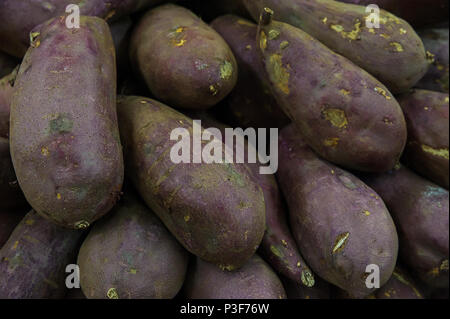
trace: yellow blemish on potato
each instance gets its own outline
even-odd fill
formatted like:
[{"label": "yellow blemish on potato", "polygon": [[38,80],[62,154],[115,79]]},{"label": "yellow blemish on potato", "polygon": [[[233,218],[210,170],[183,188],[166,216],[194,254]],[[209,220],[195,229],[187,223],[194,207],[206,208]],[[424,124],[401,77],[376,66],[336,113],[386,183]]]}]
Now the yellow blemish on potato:
[{"label": "yellow blemish on potato", "polygon": [[296,266],[300,268],[301,267],[301,263],[299,260],[296,265]]},{"label": "yellow blemish on potato", "polygon": [[108,12],[104,19],[106,21],[107,21],[114,16],[116,12],[115,10],[110,10],[112,11]]},{"label": "yellow blemish on potato", "polygon": [[183,46],[186,42],[186,40],[184,39],[179,40],[181,41],[176,42],[175,40],[174,45],[174,46],[179,47]]},{"label": "yellow blemish on potato", "polygon": [[268,38],[269,40],[273,40],[277,38],[280,34],[280,32],[278,30],[272,29],[268,32]]},{"label": "yellow blemish on potato", "polygon": [[363,212],[366,216],[370,216],[371,213],[369,212],[371,211],[365,210]]},{"label": "yellow blemish on potato", "polygon": [[436,267],[432,269],[427,273],[430,275],[434,277],[438,276],[439,274],[439,267]]},{"label": "yellow blemish on potato", "polygon": [[218,91],[214,85],[210,85],[209,88],[209,89],[213,96],[217,95]]},{"label": "yellow blemish on potato", "polygon": [[386,34],[380,34],[380,37],[382,37],[386,39],[390,39],[390,36]]},{"label": "yellow blemish on potato", "polygon": [[325,25],[326,24],[328,19],[326,18],[328,17],[326,17],[322,19],[322,21]]},{"label": "yellow blemish on potato", "polygon": [[332,168],[331,173],[333,176],[335,173],[335,172]]},{"label": "yellow blemish on potato", "polygon": [[407,32],[408,31],[402,28],[399,29],[400,34],[406,34]]},{"label": "yellow blemish on potato", "polygon": [[326,146],[330,147],[334,147],[338,145],[339,139],[340,138],[334,137],[332,138],[328,138],[324,140],[323,144]]},{"label": "yellow blemish on potato", "polygon": [[185,222],[189,222],[190,218],[189,214],[188,216],[187,214],[185,217],[184,215],[184,220]]},{"label": "yellow blemish on potato", "polygon": [[369,32],[373,34],[375,34],[375,29],[373,28],[369,28]]},{"label": "yellow blemish on potato", "polygon": [[140,103],[143,104],[147,104],[147,101],[143,100],[141,100]]},{"label": "yellow blemish on potato", "polygon": [[220,68],[220,75],[221,79],[226,80],[230,79],[233,73],[233,67],[231,63],[227,61],[224,61]]},{"label": "yellow blemish on potato", "polygon": [[392,124],[392,122],[389,118],[385,117],[383,120],[385,124]]},{"label": "yellow blemish on potato", "polygon": [[426,51],[426,56],[428,63],[430,63],[431,64],[435,62],[435,55],[429,51]]},{"label": "yellow blemish on potato", "polygon": [[346,128],[348,124],[348,121],[344,111],[340,109],[334,108],[329,108],[324,110],[323,109],[322,113],[327,121],[328,121],[334,126],[340,128]]},{"label": "yellow blemish on potato", "polygon": [[34,220],[33,219],[29,219],[25,221],[26,225],[33,225],[34,224]]},{"label": "yellow blemish on potato", "polygon": [[177,33],[181,33],[185,30],[184,27],[178,27],[175,32]]},{"label": "yellow blemish on potato", "polygon": [[403,47],[400,43],[396,42],[391,42],[390,45],[391,46],[395,49],[396,52],[402,52],[404,51]]},{"label": "yellow blemish on potato", "polygon": [[[40,33],[41,32],[31,32],[29,36],[30,41],[30,45],[33,47],[37,47],[35,42],[38,37],[39,37]],[[38,46],[40,45],[40,41],[39,40],[39,44]]]},{"label": "yellow blemish on potato", "polygon": [[447,259],[443,261],[440,266],[440,270],[443,271],[448,271],[449,269],[449,260]]},{"label": "yellow blemish on potato", "polygon": [[130,274],[137,274],[137,270],[133,268],[132,267],[129,271]]},{"label": "yellow blemish on potato", "polygon": [[247,50],[251,50],[252,48],[252,46],[250,44],[246,46],[246,48]]},{"label": "yellow blemish on potato", "polygon": [[12,248],[14,250],[18,247],[19,241],[15,241],[15,242]]},{"label": "yellow blemish on potato", "polygon": [[394,270],[392,275],[398,280],[404,284],[408,286],[413,289],[414,293],[419,297],[421,298],[422,296],[420,292],[407,280],[399,273],[395,270]]},{"label": "yellow blemish on potato", "polygon": [[391,98],[387,93],[387,91],[380,87],[376,87],[375,86],[374,91],[380,94],[386,98],[387,100],[391,100]]},{"label": "yellow blemish on potato", "polygon": [[76,229],[84,229],[90,226],[89,222],[83,220],[81,221],[76,222],[74,226],[75,226]]},{"label": "yellow blemish on potato", "polygon": [[290,94],[289,83],[290,75],[287,68],[283,66],[282,61],[282,56],[279,54],[272,54],[269,59],[269,75],[272,81],[277,87],[281,91],[286,94]]},{"label": "yellow blemish on potato", "polygon": [[267,37],[264,31],[261,31],[260,36],[260,43],[259,43],[261,50],[265,50],[267,47]]},{"label": "yellow blemish on potato", "polygon": [[282,41],[280,44],[280,49],[283,50],[289,46],[289,42],[287,41]]},{"label": "yellow blemish on potato", "polygon": [[357,40],[359,38],[359,34],[361,31],[361,22],[357,18],[355,25],[354,23],[354,28],[353,30],[348,32],[344,31],[344,27],[340,25],[332,25],[330,26],[331,28],[332,29],[338,33],[345,39],[353,40]]},{"label": "yellow blemish on potato", "polygon": [[41,152],[43,156],[47,156],[49,155],[49,151],[47,147],[42,147],[41,150]]},{"label": "yellow blemish on potato", "polygon": [[445,103],[449,103],[449,97],[447,97],[449,96],[445,97],[444,101]]},{"label": "yellow blemish on potato", "polygon": [[282,245],[286,247],[288,246],[287,242],[283,239],[284,240],[281,240]]},{"label": "yellow blemish on potato", "polygon": [[426,106],[425,105],[424,110],[428,111],[430,109],[428,108],[430,107]]},{"label": "yellow blemish on potato", "polygon": [[57,193],[57,199],[60,200],[61,198],[61,194],[59,193]]},{"label": "yellow blemish on potato", "polygon": [[309,271],[305,270],[307,271],[302,271],[301,276],[301,280],[304,285],[308,287],[313,287],[315,283],[315,280],[313,274]]},{"label": "yellow blemish on potato", "polygon": [[251,23],[245,20],[241,19],[240,19],[236,21],[238,22],[237,23],[241,25],[245,25],[249,26],[254,27],[254,24]]},{"label": "yellow blemish on potato", "polygon": [[110,288],[107,292],[107,297],[110,299],[119,299],[119,296],[116,289],[114,288]]},{"label": "yellow blemish on potato", "polygon": [[341,89],[340,92],[342,94],[346,96],[350,94],[350,91],[349,91],[345,89]]},{"label": "yellow blemish on potato", "polygon": [[218,265],[221,270],[223,271],[227,270],[228,271],[232,271],[236,268],[234,266],[230,265],[224,265],[220,264],[222,265]]},{"label": "yellow blemish on potato", "polygon": [[397,162],[394,167],[395,170],[399,170],[401,168],[401,164],[398,162]]},{"label": "yellow blemish on potato", "polygon": [[421,147],[423,151],[431,154],[435,156],[442,157],[448,160],[449,158],[449,152],[448,148],[444,148],[438,149],[432,147],[424,144],[422,144]]},{"label": "yellow blemish on potato", "polygon": [[333,254],[337,252],[341,251],[344,249],[349,237],[349,232],[346,232],[341,234],[336,238],[335,243],[335,244],[332,251]]}]

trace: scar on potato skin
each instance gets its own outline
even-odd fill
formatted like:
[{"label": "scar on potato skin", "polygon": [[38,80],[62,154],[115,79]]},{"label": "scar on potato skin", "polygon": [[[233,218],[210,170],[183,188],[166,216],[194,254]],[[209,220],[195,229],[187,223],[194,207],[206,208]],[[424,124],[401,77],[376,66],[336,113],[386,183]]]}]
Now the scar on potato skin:
[{"label": "scar on potato skin", "polygon": [[289,86],[290,74],[287,68],[283,66],[282,61],[282,56],[279,54],[272,54],[269,58],[268,69],[269,75],[271,79],[275,86],[285,94],[289,94],[290,92]]},{"label": "scar on potato skin", "polygon": [[336,238],[334,246],[332,252],[334,254],[341,251],[345,248],[347,242],[350,234],[349,232],[344,232],[346,233],[342,233]]},{"label": "scar on potato skin", "polygon": [[448,160],[449,158],[449,149],[447,148],[443,148],[439,149],[423,144],[422,143],[421,147],[424,152],[429,153],[435,156],[442,157]]},{"label": "scar on potato skin", "polygon": [[346,116],[345,111],[340,109],[334,108],[327,108],[322,111],[322,115],[324,116],[325,120],[329,121],[334,127],[341,128],[347,128],[348,122],[348,120]]},{"label": "scar on potato skin", "polygon": [[360,39],[359,33],[361,32],[361,21],[357,18],[353,30],[348,32],[344,31],[344,27],[340,25],[334,24],[330,25],[330,28],[338,33],[345,39],[353,40],[357,40]]},{"label": "scar on potato skin", "polygon": [[323,144],[326,146],[330,147],[334,147],[338,145],[339,139],[338,137],[334,137],[332,138],[328,138],[324,140]]}]

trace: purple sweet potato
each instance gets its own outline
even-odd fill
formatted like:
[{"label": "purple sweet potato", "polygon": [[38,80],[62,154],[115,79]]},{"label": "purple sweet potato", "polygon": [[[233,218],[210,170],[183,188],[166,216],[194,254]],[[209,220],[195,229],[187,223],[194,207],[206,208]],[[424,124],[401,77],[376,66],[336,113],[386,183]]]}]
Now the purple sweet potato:
[{"label": "purple sweet potato", "polygon": [[449,188],[449,95],[444,93],[422,90],[414,90],[413,92],[398,97],[398,100],[404,112],[408,129],[408,140],[402,160],[405,164],[426,178],[447,189]]},{"label": "purple sweet potato", "polygon": [[406,272],[405,270],[397,266],[388,282],[375,292],[373,296],[377,299],[424,299],[421,293],[416,286],[414,282]]},{"label": "purple sweet potato", "polygon": [[325,281],[320,278],[316,276],[315,279],[315,285],[312,287],[305,287],[300,285],[296,282],[284,277],[280,277],[281,280],[286,291],[287,297],[289,299],[331,299],[331,285]]},{"label": "purple sweet potato", "polygon": [[15,228],[19,223],[21,221],[25,214],[17,211],[2,209],[0,212],[0,249],[7,241],[9,237]]},{"label": "purple sweet potato", "polygon": [[0,137],[0,210],[15,210],[29,207],[22,192],[17,182],[17,178],[11,160],[9,142],[7,138]]},{"label": "purple sweet potato", "polygon": [[9,135],[10,107],[11,99],[12,99],[14,82],[17,75],[18,67],[16,67],[11,73],[1,78],[0,79],[0,137],[5,137],[6,139]]},{"label": "purple sweet potato", "polygon": [[79,6],[81,15],[92,16],[97,16],[107,20],[119,18],[135,11],[161,3],[163,0],[110,0],[108,1],[100,0],[3,0],[0,3],[0,49],[14,56],[22,57],[28,48],[30,39],[29,34],[34,27],[52,18],[65,14],[66,7],[70,4],[74,4]]},{"label": "purple sweet potato", "polygon": [[116,73],[114,48],[108,25],[99,18],[82,16],[77,32],[67,29],[63,19],[55,18],[38,27],[34,32],[34,40],[23,61],[16,79],[11,106],[10,140],[11,144],[11,154],[18,181],[29,203],[38,213],[63,226],[73,228],[84,228],[109,211],[114,204],[121,189],[123,178],[123,163],[116,111]]},{"label": "purple sweet potato", "polygon": [[228,106],[226,111],[231,113],[232,121],[243,127],[266,128],[275,127],[282,128],[290,122],[288,118],[277,104],[271,92],[256,44],[257,25],[249,21],[233,15],[220,16],[210,24],[227,42],[231,48],[237,61],[239,70],[238,81],[235,88],[230,94],[226,101]]},{"label": "purple sweet potato", "polygon": [[188,9],[172,4],[167,4],[151,10],[143,16],[133,31],[130,46],[130,58],[135,69],[145,80],[151,92],[159,99],[175,107],[193,109],[203,109],[213,106],[223,99],[233,88],[236,84],[238,73],[235,57],[226,43],[221,36]]},{"label": "purple sweet potato", "polygon": [[15,58],[11,57],[8,55],[0,51],[0,78],[1,78],[12,72],[14,68],[18,63]]},{"label": "purple sweet potato", "polygon": [[[408,23],[384,10],[380,11],[379,28],[369,28],[366,24],[366,18],[369,14],[364,6],[352,5],[329,0],[244,0],[250,13],[257,22],[264,7],[268,7],[274,11],[274,19],[288,23],[303,30],[337,53],[343,56],[370,73],[390,89],[394,94],[403,92],[410,88],[420,80],[429,68],[423,44],[419,37]],[[320,60],[313,64],[324,62]],[[372,105],[377,103],[370,100]],[[334,74],[335,69],[329,73]],[[302,58],[301,63],[306,63]]]},{"label": "purple sweet potato", "polygon": [[42,217],[34,211],[30,211],[22,220],[13,232],[8,240],[0,250],[0,298],[14,299],[63,298],[67,291],[64,278],[69,275],[66,271],[66,266],[73,263],[76,256],[76,250],[83,232],[63,228],[54,224]]},{"label": "purple sweet potato", "polygon": [[291,229],[302,254],[308,264],[317,275],[329,282],[345,290],[352,296],[361,297],[369,295],[374,289],[367,288],[365,281],[367,276],[366,267],[371,264],[375,264],[379,267],[380,285],[384,284],[389,279],[396,264],[398,245],[397,233],[391,217],[385,205],[375,192],[353,175],[317,157],[303,141],[295,127],[291,125],[281,131],[279,139],[279,163],[284,163],[278,168],[277,176],[280,186],[288,204]]},{"label": "purple sweet potato", "polygon": [[436,23],[448,19],[449,15],[448,13],[449,5],[449,0],[339,0],[337,1],[366,6],[372,4],[378,5],[380,8],[390,12],[406,20],[415,27]]},{"label": "purple sweet potato", "polygon": [[272,269],[259,256],[255,254],[243,267],[238,270],[230,272],[222,270],[217,267],[198,258],[189,268],[186,283],[184,290],[186,297],[190,299],[286,299],[286,294],[284,288],[280,280]]},{"label": "purple sweet potato", "polygon": [[426,49],[428,58],[431,64],[425,76],[417,83],[415,87],[430,90],[448,93],[449,91],[449,29],[447,28],[428,29],[424,30],[419,33]]},{"label": "purple sweet potato", "polygon": [[81,246],[78,257],[78,264],[80,268],[80,284],[84,293],[87,298],[116,299],[156,298],[161,299],[173,298],[178,292],[183,284],[188,262],[188,254],[175,239],[151,210],[146,207],[133,193],[127,191],[124,197],[111,213],[94,225]]},{"label": "purple sweet potato", "polygon": [[[250,163],[247,155],[250,148],[257,154],[256,148],[245,140],[243,135],[241,140],[236,137],[234,144],[229,146],[233,148],[234,154],[239,146],[245,151],[244,163],[235,165],[244,165],[249,169],[250,175],[257,184],[261,187],[264,197],[266,217],[266,228],[264,236],[259,248],[258,252],[273,268],[276,272],[285,276],[296,282],[296,284],[311,287],[315,285],[314,275],[304,260],[300,253],[287,223],[287,210],[276,180],[274,174],[260,174],[259,170],[261,163]],[[220,129],[220,137],[225,144],[225,129],[229,127],[217,121],[205,112],[191,112],[190,115],[193,119],[200,119],[203,126],[207,129],[211,128]],[[214,134],[213,130],[210,131]]]},{"label": "purple sweet potato", "polygon": [[403,264],[411,270],[413,275],[428,285],[434,287],[448,287],[449,283],[448,269],[449,249],[449,195],[448,191],[432,183],[413,173],[405,167],[398,165],[395,169],[387,173],[378,175],[371,175],[364,177],[365,181],[378,192],[386,204],[397,226],[400,244],[399,254]]},{"label": "purple sweet potato", "polygon": [[264,15],[268,19],[261,22],[262,26],[258,35],[258,45],[264,61],[266,71],[271,83],[272,91],[279,105],[298,127],[306,142],[322,157],[332,162],[347,168],[363,171],[381,172],[391,169],[399,159],[406,142],[406,123],[400,107],[387,88],[369,74],[341,56],[336,54],[301,30],[284,23],[271,21],[271,13],[269,9]]},{"label": "purple sweet potato", "polygon": [[120,131],[124,145],[124,150],[127,174],[149,207],[158,215],[169,230],[187,250],[205,260],[218,265],[224,269],[231,270],[244,264],[253,254],[261,242],[265,227],[265,211],[263,194],[260,188],[252,179],[249,172],[241,165],[218,163],[174,163],[171,159],[174,147],[179,141],[170,139],[173,130],[178,128],[191,133],[194,125],[191,119],[165,105],[154,100],[133,96],[119,98],[118,105]]}]

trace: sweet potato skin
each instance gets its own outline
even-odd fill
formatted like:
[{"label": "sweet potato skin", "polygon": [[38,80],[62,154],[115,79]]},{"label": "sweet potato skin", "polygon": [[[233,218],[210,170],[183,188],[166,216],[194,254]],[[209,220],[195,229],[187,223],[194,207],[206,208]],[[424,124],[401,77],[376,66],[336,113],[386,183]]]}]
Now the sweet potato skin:
[{"label": "sweet potato skin", "polygon": [[289,119],[277,104],[270,90],[270,86],[266,78],[264,69],[255,41],[257,33],[257,25],[250,21],[233,15],[225,15],[217,18],[211,22],[211,26],[224,38],[232,50],[237,61],[239,70],[238,81],[235,87],[226,100],[228,106],[226,112],[230,112],[232,120],[241,127],[268,128],[274,127],[281,128],[287,125],[290,121]]},{"label": "sweet potato skin", "polygon": [[417,83],[415,87],[428,90],[443,92],[449,94],[449,28],[434,28],[420,31],[419,33],[426,49],[428,58],[431,64],[425,76]]},{"label": "sweet potato skin", "polygon": [[10,74],[6,75],[0,79],[0,137],[5,137],[6,139],[9,135],[10,107],[13,91],[13,86],[17,74],[18,68],[17,66]]},{"label": "sweet potato skin", "polygon": [[410,93],[397,97],[406,119],[408,130],[408,140],[402,160],[405,164],[426,178],[447,189],[449,189],[449,95],[445,93],[436,92],[424,90],[415,90]]},{"label": "sweet potato skin", "polygon": [[448,287],[449,230],[449,195],[448,191],[432,183],[413,173],[404,166],[398,165],[396,169],[384,174],[364,176],[364,181],[380,195],[388,207],[397,227],[401,249],[399,251],[401,262],[410,269],[413,275],[431,287]]},{"label": "sweet potato skin", "polygon": [[198,258],[190,267],[188,271],[187,280],[184,290],[186,297],[190,299],[286,299],[286,293],[280,280],[272,269],[259,256],[255,254],[247,262],[244,266],[237,270],[230,272],[222,270],[217,267]]},{"label": "sweet potato skin", "polygon": [[95,224],[82,244],[78,256],[78,264],[80,268],[80,284],[86,297],[91,299],[124,298],[134,299],[139,298],[151,299],[158,298],[166,299],[175,297],[183,284],[188,262],[188,254],[168,231],[154,213],[149,209],[128,189],[124,197],[109,215]]},{"label": "sweet potato skin", "polygon": [[428,65],[423,44],[419,37],[407,22],[383,10],[380,10],[380,28],[366,28],[366,7],[342,3],[337,1],[323,0],[308,1],[304,0],[243,0],[253,18],[257,21],[264,7],[270,7],[274,12],[274,19],[288,23],[303,30],[337,53],[342,55],[374,76],[387,86],[392,93],[396,94],[406,91],[419,81],[427,71]]},{"label": "sweet potato skin", "polygon": [[11,154],[18,181],[30,205],[40,214],[63,226],[73,228],[84,228],[109,211],[114,204],[122,185],[123,177],[123,163],[116,111],[116,74],[114,49],[108,25],[99,18],[81,16],[80,28],[74,33],[65,27],[64,19],[55,18],[38,27],[38,35],[26,55],[19,71],[15,84],[11,107],[10,139],[11,143]]},{"label": "sweet potato skin", "polygon": [[48,0],[44,1],[24,0],[2,0],[0,4],[0,50],[4,51],[14,56],[23,57],[26,52],[29,45],[29,32],[36,26],[52,18],[63,15],[68,4],[74,4],[79,6],[81,15],[92,16],[97,16],[107,20],[111,19],[115,19],[146,7],[153,6],[163,1],[161,0],[112,0],[108,1],[100,0]]},{"label": "sweet potato skin", "polygon": [[427,25],[443,21],[444,20],[448,20],[449,15],[448,14],[449,4],[448,0],[339,0],[337,1],[366,6],[372,4],[377,4],[380,8],[390,12],[406,20],[415,27]]},{"label": "sweet potato skin", "polygon": [[345,290],[353,296],[362,297],[369,295],[373,290],[366,287],[366,265],[377,264],[380,270],[380,286],[389,279],[396,264],[398,248],[398,240],[395,226],[383,202],[373,190],[351,174],[318,158],[302,140],[294,126],[290,125],[281,131],[279,139],[279,162],[284,164],[278,168],[277,176],[280,186],[288,204],[291,229],[302,254],[314,273],[329,282]]},{"label": "sweet potato skin", "polygon": [[424,299],[422,294],[416,286],[414,282],[406,272],[405,270],[398,266],[397,266],[394,271],[391,277],[386,284],[376,291],[373,296],[377,299]]},{"label": "sweet potato skin", "polygon": [[0,137],[0,210],[15,210],[29,207],[22,192],[17,182],[17,179],[12,162],[11,162],[9,142],[7,138]]},{"label": "sweet potato skin", "polygon": [[324,158],[343,167],[363,171],[382,172],[393,168],[400,157],[406,142],[406,123],[400,107],[386,87],[366,72],[339,55],[333,52],[301,30],[284,23],[274,21],[262,27],[259,33],[259,49],[262,55],[267,75],[271,82],[272,91],[279,105],[297,126],[307,143]]},{"label": "sweet potato skin", "polygon": [[8,240],[0,250],[0,298],[17,299],[63,298],[67,291],[65,283],[65,279],[68,274],[65,270],[68,264],[74,263],[76,256],[76,249],[83,232],[65,229],[54,224],[42,217],[34,211],[30,211],[23,219],[15,229]]},{"label": "sweet potato skin", "polygon": [[170,150],[177,141],[170,140],[171,131],[176,128],[192,129],[192,120],[163,104],[151,99],[132,96],[119,98],[118,105],[120,130],[124,147],[127,174],[148,206],[158,215],[169,230],[188,251],[225,269],[231,270],[240,266],[255,252],[263,237],[265,225],[265,211],[263,194],[259,186],[253,182],[247,170],[241,165],[227,164],[184,163],[174,164],[170,158]]},{"label": "sweet potato skin", "polygon": [[160,100],[174,107],[193,109],[203,109],[213,106],[223,99],[232,89],[236,84],[238,73],[236,61],[230,49],[221,36],[188,9],[172,4],[167,4],[156,8],[146,13],[139,22],[133,32],[130,45],[130,58],[136,71],[143,76],[151,92]]}]

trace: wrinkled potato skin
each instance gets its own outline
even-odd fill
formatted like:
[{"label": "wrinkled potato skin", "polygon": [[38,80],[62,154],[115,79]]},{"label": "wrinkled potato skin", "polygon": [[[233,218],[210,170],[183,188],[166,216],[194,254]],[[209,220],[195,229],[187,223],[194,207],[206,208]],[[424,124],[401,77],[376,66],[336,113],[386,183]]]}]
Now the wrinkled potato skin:
[{"label": "wrinkled potato skin", "polygon": [[270,86],[266,78],[264,68],[256,45],[257,25],[252,22],[233,15],[218,16],[210,25],[225,39],[232,50],[237,61],[239,70],[238,81],[234,89],[226,100],[228,107],[223,113],[231,113],[231,117],[234,122],[241,127],[266,128],[281,128],[290,123],[289,119],[277,104],[270,90]]},{"label": "wrinkled potato skin", "polygon": [[400,244],[400,257],[404,265],[408,267],[414,275],[428,285],[434,287],[448,287],[449,282],[448,269],[449,247],[449,195],[448,191],[432,183],[413,173],[405,167],[399,165],[396,169],[384,174],[363,177],[364,179],[374,190],[378,192],[388,207],[397,227]]},{"label": "wrinkled potato skin", "polygon": [[17,182],[17,179],[12,162],[11,163],[9,140],[0,136],[0,209],[5,210],[15,210],[29,207],[22,192]]},{"label": "wrinkled potato skin", "polygon": [[185,294],[188,299],[286,299],[286,294],[283,286],[280,280],[275,273],[265,261],[255,254],[247,262],[243,267],[238,270],[230,272],[221,270],[214,265],[203,261],[197,258],[188,271],[187,280],[184,290]]},{"label": "wrinkled potato skin", "polygon": [[425,50],[422,41],[408,23],[384,10],[380,10],[380,28],[368,28],[365,22],[368,15],[366,7],[327,0],[243,0],[256,22],[264,7],[268,7],[274,11],[274,19],[288,23],[303,30],[335,52],[342,55],[374,76],[387,86],[391,92],[395,94],[405,92],[420,80],[427,71],[428,67]]},{"label": "wrinkled potato skin", "polygon": [[71,228],[84,228],[109,211],[114,204],[121,189],[123,178],[123,163],[116,111],[116,74],[114,49],[108,25],[99,18],[81,16],[80,27],[75,33],[66,28],[64,21],[58,18],[50,20],[37,28],[39,33],[26,55],[17,75],[11,104],[10,131],[11,155],[19,184],[31,206],[40,214],[60,225]]},{"label": "wrinkled potato skin", "polygon": [[253,255],[260,243],[264,234],[265,224],[265,210],[263,194],[260,188],[252,179],[244,165],[225,164],[185,163],[174,164],[170,157],[171,148],[178,142],[170,139],[171,131],[176,128],[184,128],[191,132],[192,141],[192,120],[162,103],[146,98],[132,96],[119,98],[118,107],[120,130],[124,147],[127,174],[148,206],[155,212],[169,230],[187,250],[205,260],[229,270],[240,267]]},{"label": "wrinkled potato skin", "polygon": [[70,4],[78,5],[80,9],[80,15],[93,16],[97,16],[109,20],[114,20],[138,10],[161,3],[162,0],[72,0],[2,0],[0,3],[0,50],[4,51],[14,56],[23,57],[26,52],[30,42],[29,35],[30,31],[36,26],[54,17],[65,14],[66,7]]},{"label": "wrinkled potato skin", "polygon": [[65,281],[66,277],[66,266],[75,262],[76,254],[80,239],[83,233],[82,231],[69,230],[58,226],[42,217],[34,211],[30,211],[16,227],[8,240],[0,250],[0,298],[11,299],[32,299],[63,298],[67,292]]},{"label": "wrinkled potato skin", "polygon": [[144,15],[135,28],[132,35],[130,46],[130,58],[136,71],[144,78],[150,90],[156,98],[174,107],[192,109],[203,109],[213,106],[223,99],[235,86],[238,75],[238,71],[236,61],[229,47],[220,35],[189,10],[172,4],[167,4],[151,10]]},{"label": "wrinkled potato skin", "polygon": [[127,191],[124,197],[108,216],[96,223],[81,246],[77,262],[80,267],[80,284],[86,298],[101,299],[111,298],[112,288],[120,299],[127,298],[133,299],[140,298],[150,299],[159,298],[164,299],[173,298],[178,292],[183,284],[188,262],[188,254],[171,235],[158,218],[131,193]]},{"label": "wrinkled potato skin", "polygon": [[378,265],[380,270],[380,286],[389,280],[396,263],[398,248],[398,240],[395,226],[383,202],[375,192],[354,176],[333,165],[318,158],[301,139],[294,126],[290,125],[281,131],[279,139],[279,162],[284,164],[278,168],[277,176],[281,189],[288,203],[291,229],[301,252],[307,263],[316,274],[327,281],[345,290],[351,295],[357,297],[365,297],[374,290],[367,288],[365,282],[367,265],[374,264]]},{"label": "wrinkled potato skin", "polygon": [[397,97],[406,119],[408,130],[408,140],[402,160],[405,164],[426,178],[447,189],[449,188],[449,95],[444,93],[422,90],[416,90],[408,94]]},{"label": "wrinkled potato skin", "polygon": [[366,72],[339,55],[333,52],[301,30],[284,23],[274,21],[262,27],[259,36],[259,44],[267,75],[271,82],[272,91],[279,105],[297,126],[307,143],[324,158],[343,167],[362,171],[381,172],[392,169],[400,157],[406,142],[406,123],[400,107],[386,87]]},{"label": "wrinkled potato skin", "polygon": [[448,28],[437,28],[427,29],[420,32],[419,33],[427,51],[428,59],[431,64],[425,76],[419,81],[415,87],[428,90],[443,92],[449,94],[449,29]]}]

